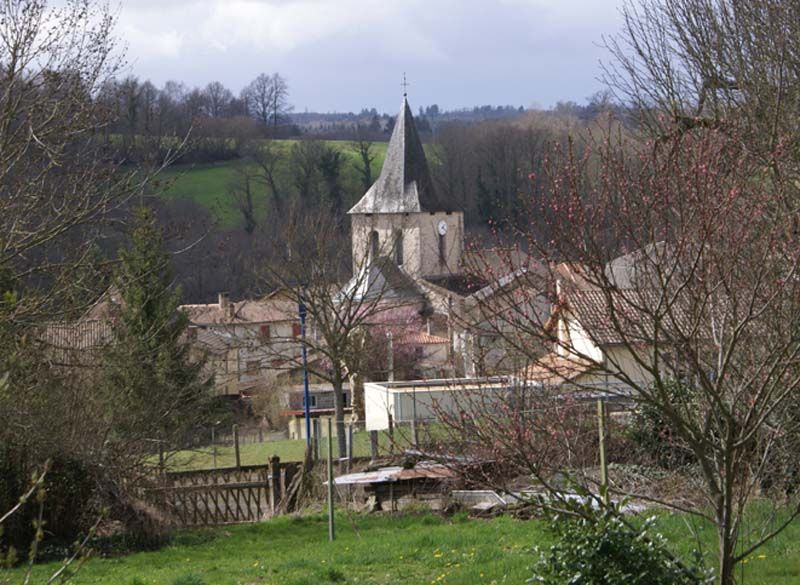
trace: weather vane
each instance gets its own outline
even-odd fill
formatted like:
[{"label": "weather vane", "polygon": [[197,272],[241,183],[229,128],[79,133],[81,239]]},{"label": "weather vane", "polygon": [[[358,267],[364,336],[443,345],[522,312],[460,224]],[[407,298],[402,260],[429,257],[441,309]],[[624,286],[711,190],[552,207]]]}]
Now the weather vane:
[{"label": "weather vane", "polygon": [[406,77],[406,73],[404,71],[403,76],[403,80],[401,84],[403,88],[403,96],[407,98],[407,88],[409,84],[407,81]]}]

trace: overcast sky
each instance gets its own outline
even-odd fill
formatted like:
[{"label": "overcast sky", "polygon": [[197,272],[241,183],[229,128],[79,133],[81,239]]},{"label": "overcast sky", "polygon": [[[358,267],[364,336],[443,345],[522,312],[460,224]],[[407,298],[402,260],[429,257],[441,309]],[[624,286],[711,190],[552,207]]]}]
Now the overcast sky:
[{"label": "overcast sky", "polygon": [[562,99],[582,102],[600,88],[598,62],[607,59],[601,37],[620,28],[619,0],[123,0],[119,10],[118,33],[126,41],[131,73],[160,85],[171,78],[195,87],[217,79],[236,93],[260,72],[279,72],[290,81],[290,100],[297,111],[358,111],[364,106],[392,112],[400,105],[402,72],[407,71],[411,106],[437,104],[446,109],[492,104],[549,106]]}]

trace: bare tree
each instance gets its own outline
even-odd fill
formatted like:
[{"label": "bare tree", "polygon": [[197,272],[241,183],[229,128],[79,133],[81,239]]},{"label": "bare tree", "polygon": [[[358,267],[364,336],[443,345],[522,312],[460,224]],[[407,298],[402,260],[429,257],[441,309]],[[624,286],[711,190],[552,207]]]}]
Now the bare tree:
[{"label": "bare tree", "polygon": [[242,97],[247,103],[249,112],[266,128],[272,126],[273,132],[277,129],[278,125],[283,122],[292,108],[288,103],[288,85],[285,79],[277,73],[270,75],[263,72],[243,90]]},{"label": "bare tree", "polygon": [[205,102],[205,109],[208,116],[216,118],[221,117],[225,115],[230,104],[233,99],[233,94],[221,82],[215,81],[209,83],[203,91]]},{"label": "bare tree", "polygon": [[[761,156],[763,164],[775,172],[798,174],[796,166],[771,167],[772,159],[779,155],[786,164],[798,137],[796,113],[800,104],[800,10],[795,3],[772,0],[749,0],[745,2],[730,0],[637,0],[626,3],[623,10],[624,23],[622,32],[607,39],[613,60],[605,66],[605,80],[616,96],[625,101],[639,122],[654,137],[717,129],[747,140],[750,149]],[[779,140],[784,141],[784,149],[776,149]]]},{"label": "bare tree", "polygon": [[[718,533],[718,582],[728,585],[734,582],[734,566],[786,527],[800,512],[790,485],[773,479],[790,477],[797,460],[791,452],[798,436],[796,391],[800,381],[800,339],[797,334],[799,251],[794,229],[798,213],[775,204],[788,198],[785,184],[771,181],[760,157],[728,129],[699,136],[675,136],[655,149],[637,153],[628,145],[607,139],[579,161],[568,151],[553,155],[529,199],[530,211],[516,222],[519,236],[547,271],[546,275],[529,270],[515,272],[523,284],[512,288],[496,283],[501,302],[483,303],[485,323],[494,324],[495,333],[534,367],[520,374],[536,388],[561,387],[561,395],[610,397],[657,411],[693,462],[685,486],[696,498],[664,498],[656,492],[618,482],[609,486],[612,492],[655,500],[713,523]],[[512,417],[503,425],[462,424],[466,432],[491,430],[485,438],[508,450],[513,435],[535,430],[534,418]],[[505,453],[548,485],[552,482],[553,459],[543,468],[534,445],[530,454]],[[758,498],[774,509],[761,526],[742,526],[748,505]],[[597,480],[566,460],[556,461],[596,494]],[[529,308],[544,294],[554,309],[546,316]],[[472,270],[484,275],[491,269],[478,253]],[[545,359],[529,349],[545,343],[553,350]],[[675,384],[687,386],[688,399],[675,399]],[[482,419],[481,411],[471,413],[469,421]]]},{"label": "bare tree", "polygon": [[[67,370],[60,365],[54,339],[66,329],[53,323],[87,310],[90,299],[101,295],[95,275],[104,268],[96,253],[96,243],[129,200],[140,193],[152,175],[150,169],[131,170],[113,162],[115,157],[103,135],[117,113],[107,99],[116,86],[110,82],[123,66],[113,38],[114,18],[101,1],[73,0],[53,6],[43,0],[7,0],[0,3],[0,300],[0,377],[7,375],[8,391],[0,394],[0,442],[16,463],[18,477],[29,477],[29,472],[48,457],[58,457],[61,462],[94,461],[90,455],[103,452],[100,433],[86,432],[91,423],[100,425],[107,412],[98,407],[97,396],[85,392],[88,376],[80,367]],[[77,490],[59,504],[86,503]],[[90,346],[103,334],[94,328],[85,338]],[[130,124],[139,116],[138,108],[127,117]],[[76,521],[79,515],[66,506]],[[84,350],[85,359],[94,353]]]},{"label": "bare tree", "polygon": [[355,166],[360,176],[362,189],[366,192],[372,186],[373,180],[372,165],[375,158],[375,154],[373,148],[373,142],[368,137],[368,129],[360,124],[355,131],[355,138],[350,144],[352,149],[356,151],[360,162]]},{"label": "bare tree", "polygon": [[289,93],[288,82],[278,73],[274,73],[271,78],[270,120],[273,127],[273,133],[277,132],[277,127],[281,124],[285,122],[289,114],[293,108],[288,102],[288,97]]},{"label": "bare tree", "polygon": [[[415,307],[422,311],[421,298],[410,282],[404,279],[390,259],[391,249],[380,250],[378,259],[366,256],[353,267],[349,250],[350,242],[339,218],[323,205],[314,210],[298,207],[287,209],[273,233],[274,243],[270,248],[272,252],[260,271],[265,288],[278,291],[297,305],[304,305],[307,311],[308,325],[305,338],[309,357],[309,370],[312,375],[330,383],[334,391],[338,450],[341,457],[346,456],[346,447],[343,385],[351,375],[364,374],[370,363],[363,354],[365,350],[363,333],[376,325],[384,326],[399,314],[399,307]],[[294,344],[276,343],[272,350],[288,369],[302,367],[299,339],[293,339]]]},{"label": "bare tree", "polygon": [[252,168],[247,162],[242,162],[234,167],[235,175],[229,184],[228,191],[236,201],[243,218],[245,232],[249,235],[253,233],[257,225],[255,204],[256,196],[254,192],[259,182],[256,169]]}]

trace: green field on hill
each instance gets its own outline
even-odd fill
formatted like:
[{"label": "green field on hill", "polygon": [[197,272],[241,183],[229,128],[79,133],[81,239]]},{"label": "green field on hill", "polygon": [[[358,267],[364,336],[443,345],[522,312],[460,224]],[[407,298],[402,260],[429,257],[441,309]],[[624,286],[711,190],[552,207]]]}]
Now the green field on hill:
[{"label": "green field on hill", "polygon": [[[67,582],[76,585],[240,585],[248,584],[305,585],[344,583],[367,585],[422,584],[455,584],[459,585],[522,584],[531,576],[531,567],[537,558],[532,551],[533,546],[548,547],[551,537],[541,520],[524,521],[503,517],[486,520],[472,520],[461,514],[449,518],[427,513],[396,515],[376,514],[368,515],[342,512],[337,515],[337,540],[327,541],[326,517],[322,515],[282,517],[264,523],[179,532],[169,545],[158,551],[132,554],[127,556],[92,560]],[[746,585],[790,585],[800,582],[800,527],[795,523],[780,537],[749,558],[738,575]],[[687,526],[683,516],[660,514],[656,526],[669,540],[674,551],[687,558],[695,544],[687,535]],[[35,567],[32,583],[42,583],[59,566],[53,563]],[[22,570],[0,572],[0,583],[21,583]],[[713,543],[711,528],[701,533],[707,544]]]},{"label": "green field on hill", "polygon": [[[230,185],[235,179],[236,174],[234,167],[241,161],[227,161],[219,163],[187,165],[176,164],[162,172],[158,178],[157,193],[169,200],[189,198],[208,211],[217,222],[219,228],[225,230],[239,227],[243,221],[236,202],[229,192]],[[348,141],[326,141],[326,143],[342,151],[346,156],[348,162],[344,168],[345,181],[357,185],[358,181],[354,166],[357,162],[357,154]],[[387,143],[374,143],[375,159],[372,164],[374,177],[379,173],[386,151]],[[276,142],[280,151],[288,157],[295,140],[281,140]],[[266,207],[264,199],[256,199],[257,216],[263,217]]]}]

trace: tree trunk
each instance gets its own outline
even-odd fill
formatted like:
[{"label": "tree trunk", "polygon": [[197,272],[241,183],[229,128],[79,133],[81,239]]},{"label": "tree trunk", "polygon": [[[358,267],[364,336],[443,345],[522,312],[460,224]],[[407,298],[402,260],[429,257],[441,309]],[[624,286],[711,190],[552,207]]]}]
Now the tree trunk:
[{"label": "tree trunk", "polygon": [[720,524],[718,533],[719,535],[719,585],[735,585],[734,572],[735,566],[733,560],[736,540],[724,524]]},{"label": "tree trunk", "polygon": [[338,458],[345,458],[347,454],[346,437],[346,432],[344,420],[344,413],[345,403],[343,393],[343,384],[341,376],[337,376],[333,381],[335,413],[335,418],[338,449]]},{"label": "tree trunk", "polygon": [[357,373],[350,376],[351,400],[353,411],[356,416],[356,421],[361,421],[365,420],[364,387],[363,375]]}]

